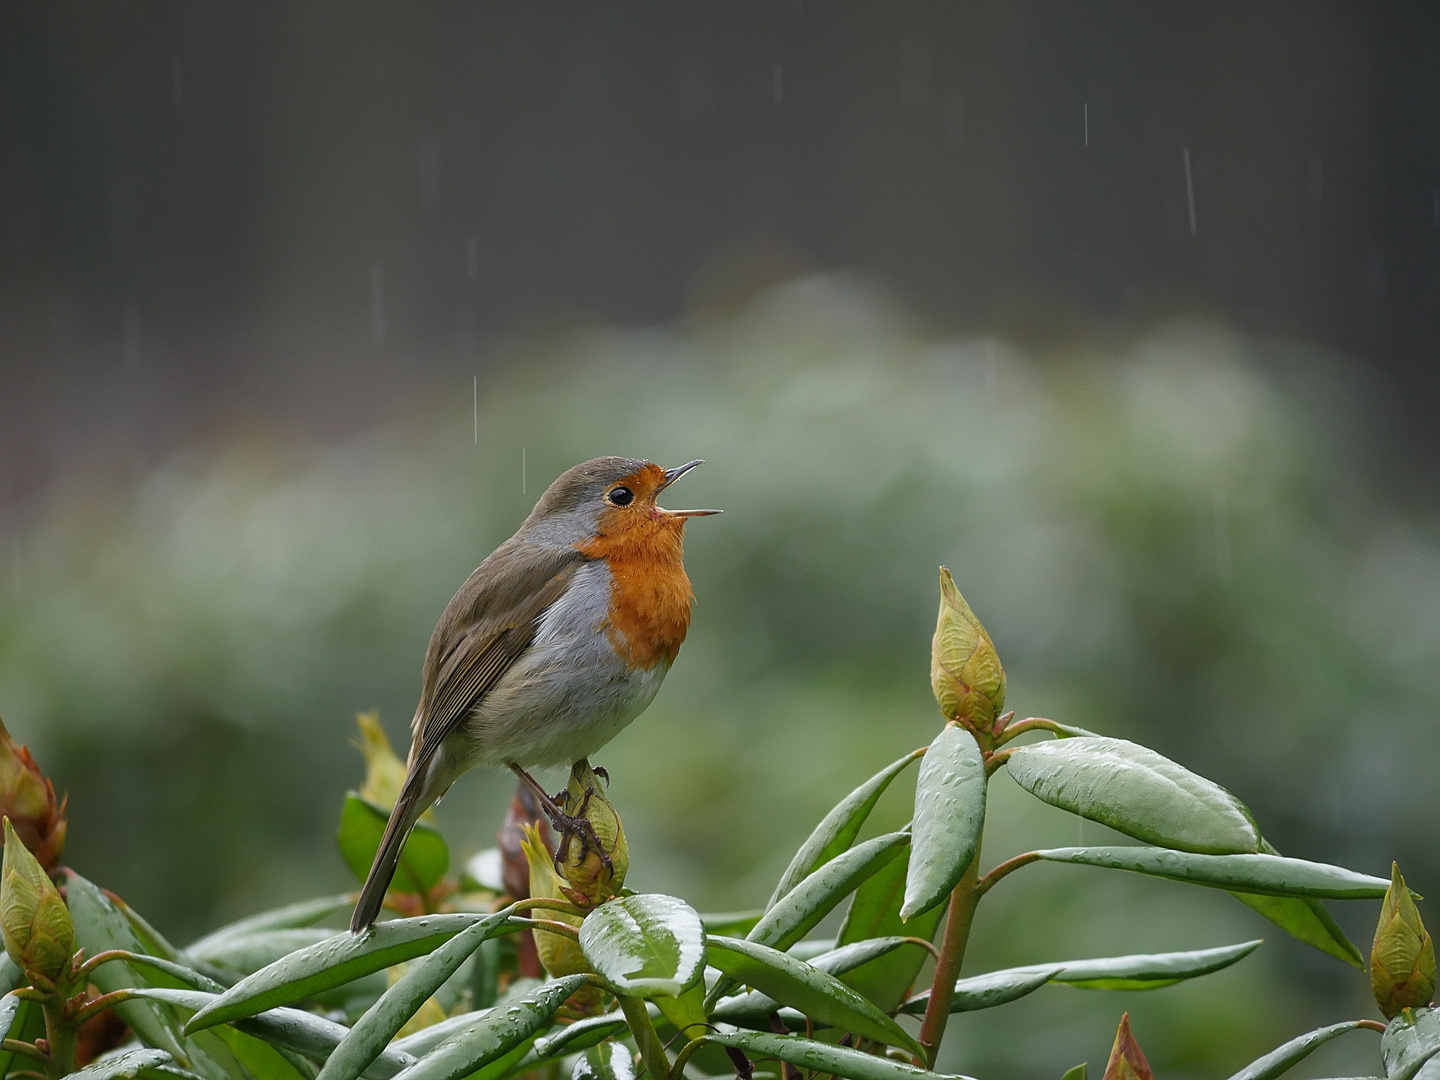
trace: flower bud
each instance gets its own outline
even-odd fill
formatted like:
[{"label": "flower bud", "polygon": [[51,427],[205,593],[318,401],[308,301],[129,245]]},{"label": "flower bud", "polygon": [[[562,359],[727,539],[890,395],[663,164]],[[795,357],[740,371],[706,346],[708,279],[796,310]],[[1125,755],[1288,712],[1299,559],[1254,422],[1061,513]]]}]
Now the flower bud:
[{"label": "flower bud", "polygon": [[1396,864],[1392,862],[1392,881],[1384,899],[1372,947],[1370,970],[1372,991],[1382,1013],[1390,1020],[1404,1009],[1429,1005],[1434,995],[1437,973],[1434,946]]},{"label": "flower bud", "polygon": [[0,864],[0,927],[7,952],[22,971],[37,973],[54,982],[66,970],[75,951],[75,934],[69,912],[59,892],[45,871],[20,838],[7,816],[4,820],[4,842],[3,860]]},{"label": "flower bud", "polygon": [[1127,1012],[1122,1017],[1112,1049],[1102,1080],[1153,1080],[1153,1074],[1144,1055],[1130,1030]]},{"label": "flower bud", "polygon": [[[552,857],[534,824],[525,824],[522,828],[521,846],[529,864],[529,893],[531,897],[565,899],[563,883],[556,873]],[[590,971],[589,966],[577,941],[555,933],[535,928],[533,935],[541,964],[551,976],[556,977]],[[538,908],[536,915],[578,927],[583,919],[564,912]]]},{"label": "flower bud", "polygon": [[0,814],[8,816],[24,844],[46,870],[57,866],[64,847],[68,823],[64,815],[65,801],[56,799],[52,783],[41,771],[26,747],[16,743],[0,721]]},{"label": "flower bud", "polygon": [[1006,682],[1005,673],[990,638],[961,595],[948,569],[940,567],[941,598],[937,626],[932,644],[931,681],[937,702],[946,720],[956,720],[981,737],[993,734],[996,720],[1003,710]]},{"label": "flower bud", "polygon": [[586,760],[574,763],[564,798],[563,810],[566,814],[588,821],[609,861],[609,867],[587,839],[575,836],[560,841],[564,856],[559,869],[570,886],[564,893],[581,908],[593,907],[616,895],[622,886],[628,871],[628,848],[620,818],[606,796],[603,785]]}]

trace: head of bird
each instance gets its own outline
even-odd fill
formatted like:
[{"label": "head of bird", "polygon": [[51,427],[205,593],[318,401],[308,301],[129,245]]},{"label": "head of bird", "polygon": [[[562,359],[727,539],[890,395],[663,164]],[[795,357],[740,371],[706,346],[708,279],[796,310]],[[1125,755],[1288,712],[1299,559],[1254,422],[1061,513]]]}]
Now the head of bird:
[{"label": "head of bird", "polygon": [[520,535],[533,542],[581,544],[598,556],[625,549],[652,549],[660,558],[672,552],[678,557],[684,525],[688,519],[721,513],[717,509],[669,510],[657,504],[660,493],[703,461],[697,460],[669,469],[641,459],[601,457],[576,465],[557,478],[544,493],[520,530]]}]

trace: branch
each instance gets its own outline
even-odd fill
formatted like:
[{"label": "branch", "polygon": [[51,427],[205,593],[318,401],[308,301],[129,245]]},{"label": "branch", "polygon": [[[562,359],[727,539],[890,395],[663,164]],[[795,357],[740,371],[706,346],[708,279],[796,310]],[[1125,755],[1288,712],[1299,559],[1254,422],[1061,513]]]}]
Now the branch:
[{"label": "branch", "polygon": [[1015,857],[999,864],[988,873],[977,883],[975,890],[977,894],[982,896],[999,881],[1014,871],[1039,860],[1041,856],[1038,851],[1031,851]]},{"label": "branch", "polygon": [[1026,732],[1038,730],[1048,731],[1058,736],[1063,736],[1066,732],[1055,722],[1046,718],[1036,717],[1031,717],[1009,726],[1003,731],[997,740],[996,745],[1001,745]]},{"label": "branch", "polygon": [[[32,1043],[6,1037],[0,1044],[0,1049],[32,1058],[45,1063],[48,1059],[47,1055]],[[11,1075],[15,1075],[12,1071]]]}]

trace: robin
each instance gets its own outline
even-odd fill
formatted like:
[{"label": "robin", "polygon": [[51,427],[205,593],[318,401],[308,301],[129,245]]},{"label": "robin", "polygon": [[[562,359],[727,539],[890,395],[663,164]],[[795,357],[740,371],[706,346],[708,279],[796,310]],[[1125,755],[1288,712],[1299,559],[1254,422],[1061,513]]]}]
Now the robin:
[{"label": "robin", "polygon": [[562,834],[585,836],[584,823],[566,816],[526,770],[576,762],[603,747],[650,704],[686,637],[693,595],[682,561],[683,528],[688,518],[718,514],[718,510],[669,511],[656,504],[657,495],[702,461],[696,460],[668,470],[644,460],[604,456],[572,467],[551,484],[516,533],[482,562],[448,603],[433,633],[424,659],[422,691],[413,721],[407,772],[352,918],[351,931],[361,932],[376,920],[405,840],[417,819],[466,770],[477,765],[510,767],[534,792]]}]

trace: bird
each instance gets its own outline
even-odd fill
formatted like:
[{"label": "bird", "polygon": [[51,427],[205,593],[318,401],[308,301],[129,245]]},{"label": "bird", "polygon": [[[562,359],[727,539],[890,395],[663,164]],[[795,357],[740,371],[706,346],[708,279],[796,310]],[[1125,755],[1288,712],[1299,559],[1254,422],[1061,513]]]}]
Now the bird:
[{"label": "bird", "polygon": [[609,742],[651,703],[686,637],[694,596],[683,565],[683,530],[688,519],[721,513],[719,509],[667,510],[656,503],[660,493],[703,461],[697,459],[669,470],[644,459],[600,457],[572,466],[549,486],[514,535],[483,560],[445,607],[426,649],[405,777],[351,919],[351,932],[363,933],[378,917],[405,840],[418,818],[467,770],[475,766],[508,767],[535,792],[547,814],[563,832],[584,834],[583,823],[568,818],[527,770],[577,762]]}]

